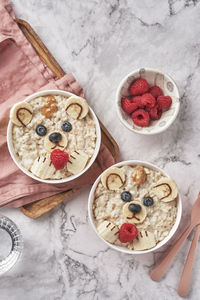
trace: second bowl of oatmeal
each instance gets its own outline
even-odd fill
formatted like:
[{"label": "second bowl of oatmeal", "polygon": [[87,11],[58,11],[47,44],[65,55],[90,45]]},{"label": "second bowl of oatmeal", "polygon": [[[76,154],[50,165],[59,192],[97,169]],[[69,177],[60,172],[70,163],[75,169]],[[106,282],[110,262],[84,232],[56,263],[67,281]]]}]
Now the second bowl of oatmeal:
[{"label": "second bowl of oatmeal", "polygon": [[10,111],[10,119],[7,132],[7,138],[8,148],[12,158],[16,164],[25,174],[34,179],[42,182],[51,183],[61,183],[68,182],[78,177],[88,170],[95,160],[99,151],[101,140],[101,132],[99,123],[95,114],[88,104],[86,100],[71,93],[60,90],[45,90],[31,95],[21,102],[15,104]]},{"label": "second bowl of oatmeal", "polygon": [[176,231],[180,223],[182,211],[182,205],[180,195],[176,183],[170,178],[166,172],[154,165],[143,161],[133,160],[129,160],[114,165],[103,172],[94,183],[89,196],[88,207],[90,222],[97,235],[108,245],[114,249],[125,253],[134,254],[142,254],[151,252],[158,249],[169,241]]}]

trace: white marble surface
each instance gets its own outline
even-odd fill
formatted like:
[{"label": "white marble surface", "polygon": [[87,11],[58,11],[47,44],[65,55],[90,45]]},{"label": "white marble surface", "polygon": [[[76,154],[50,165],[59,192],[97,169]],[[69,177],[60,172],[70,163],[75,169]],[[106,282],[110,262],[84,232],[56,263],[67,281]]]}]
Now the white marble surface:
[{"label": "white marble surface", "polygon": [[[17,16],[26,20],[30,23],[65,70],[73,73],[85,89],[88,100],[100,118],[118,142],[121,150],[120,159],[140,159],[152,162],[165,169],[177,182],[182,196],[184,210],[179,232],[183,229],[188,221],[190,208],[199,190],[200,174],[200,151],[199,138],[200,122],[198,113],[200,109],[199,89],[200,55],[200,0],[172,0],[164,1],[148,0],[144,1],[118,0],[89,0],[85,1],[77,0],[12,0]],[[153,254],[138,256],[124,255],[110,249],[97,237],[88,223],[87,208],[88,187],[79,192],[68,201],[63,203],[47,215],[37,220],[28,219],[18,210],[5,208],[0,211],[15,221],[22,230],[25,246],[23,257],[16,267],[0,278],[0,300],[68,299],[72,300],[105,299],[122,300],[135,299],[164,300],[179,299],[176,290],[185,257],[189,248],[191,236],[184,246],[164,279],[159,284],[150,280],[149,272],[163,250]],[[135,68],[146,66],[153,67],[169,73],[179,85],[181,97],[181,109],[177,120],[171,128],[160,135],[151,137],[140,136],[130,132],[118,122],[114,106],[116,88],[122,77]],[[197,254],[189,299],[200,300],[200,247]]]}]

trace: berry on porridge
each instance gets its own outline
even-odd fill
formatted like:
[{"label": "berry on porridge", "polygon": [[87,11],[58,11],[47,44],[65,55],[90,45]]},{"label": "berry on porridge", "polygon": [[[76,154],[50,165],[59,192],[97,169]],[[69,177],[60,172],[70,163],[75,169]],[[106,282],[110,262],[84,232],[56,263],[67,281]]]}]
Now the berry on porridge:
[{"label": "berry on porridge", "polygon": [[163,95],[162,89],[158,86],[149,86],[148,82],[144,78],[140,78],[133,81],[130,85],[128,89],[129,95],[123,96],[121,99],[121,106],[124,111],[131,117],[134,124],[141,127],[146,127],[151,125],[151,121],[155,121],[161,119],[162,113],[169,109],[172,103],[172,97]]},{"label": "berry on porridge", "polygon": [[15,152],[21,165],[30,172],[39,178],[48,180],[51,179],[61,179],[78,174],[83,171],[94,154],[96,145],[96,124],[91,114],[86,100],[80,97],[74,95],[69,97],[61,95],[47,95],[34,98],[27,102],[23,101],[13,106],[10,113],[10,118],[13,124],[12,129],[12,141]]},{"label": "berry on porridge", "polygon": [[125,223],[120,227],[119,234],[119,239],[121,243],[125,243],[130,242],[135,239],[138,233],[137,227],[132,224],[126,223]]},{"label": "berry on porridge", "polygon": [[138,251],[151,249],[158,243],[168,236],[175,222],[177,214],[177,204],[178,190],[176,184],[171,178],[167,177],[157,170],[137,165],[125,165],[120,167],[112,167],[103,172],[94,193],[94,199],[92,208],[94,223],[100,236],[108,242],[115,245]]}]

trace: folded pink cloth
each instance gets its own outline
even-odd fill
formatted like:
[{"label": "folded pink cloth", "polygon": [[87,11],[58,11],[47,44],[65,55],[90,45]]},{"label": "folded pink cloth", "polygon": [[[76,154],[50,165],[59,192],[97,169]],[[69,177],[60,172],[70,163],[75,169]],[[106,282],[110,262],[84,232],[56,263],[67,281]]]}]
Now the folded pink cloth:
[{"label": "folded pink cloth", "polygon": [[93,183],[103,170],[112,165],[115,161],[112,155],[105,145],[101,144],[100,151],[96,160],[92,166],[87,172],[77,179],[67,184],[51,184],[41,183],[30,178],[20,171],[11,158],[7,148],[6,137],[6,133],[9,115],[9,110],[14,103],[21,101],[27,96],[39,90],[50,89],[61,89],[83,96],[83,90],[75,79],[72,74],[66,74],[62,79],[57,79],[47,66],[42,62],[19,28],[14,19],[14,14],[11,6],[8,0],[1,0],[0,7],[0,16],[1,20],[0,27],[0,166],[1,170],[0,175],[0,207],[6,205],[15,207],[19,207],[29,203],[55,194],[73,188],[81,187]]}]

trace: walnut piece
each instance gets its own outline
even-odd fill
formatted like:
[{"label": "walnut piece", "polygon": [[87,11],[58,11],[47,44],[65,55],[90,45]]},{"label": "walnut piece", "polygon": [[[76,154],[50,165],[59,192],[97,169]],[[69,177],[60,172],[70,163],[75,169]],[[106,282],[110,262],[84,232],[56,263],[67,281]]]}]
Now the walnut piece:
[{"label": "walnut piece", "polygon": [[41,112],[42,110],[42,115],[44,115],[46,119],[47,118],[52,118],[53,114],[58,111],[58,108],[56,99],[52,96],[48,95],[50,96],[47,96],[47,103],[43,106]]},{"label": "walnut piece", "polygon": [[137,185],[143,184],[146,181],[147,177],[146,173],[143,167],[137,167],[132,174],[132,177],[136,184]]}]

